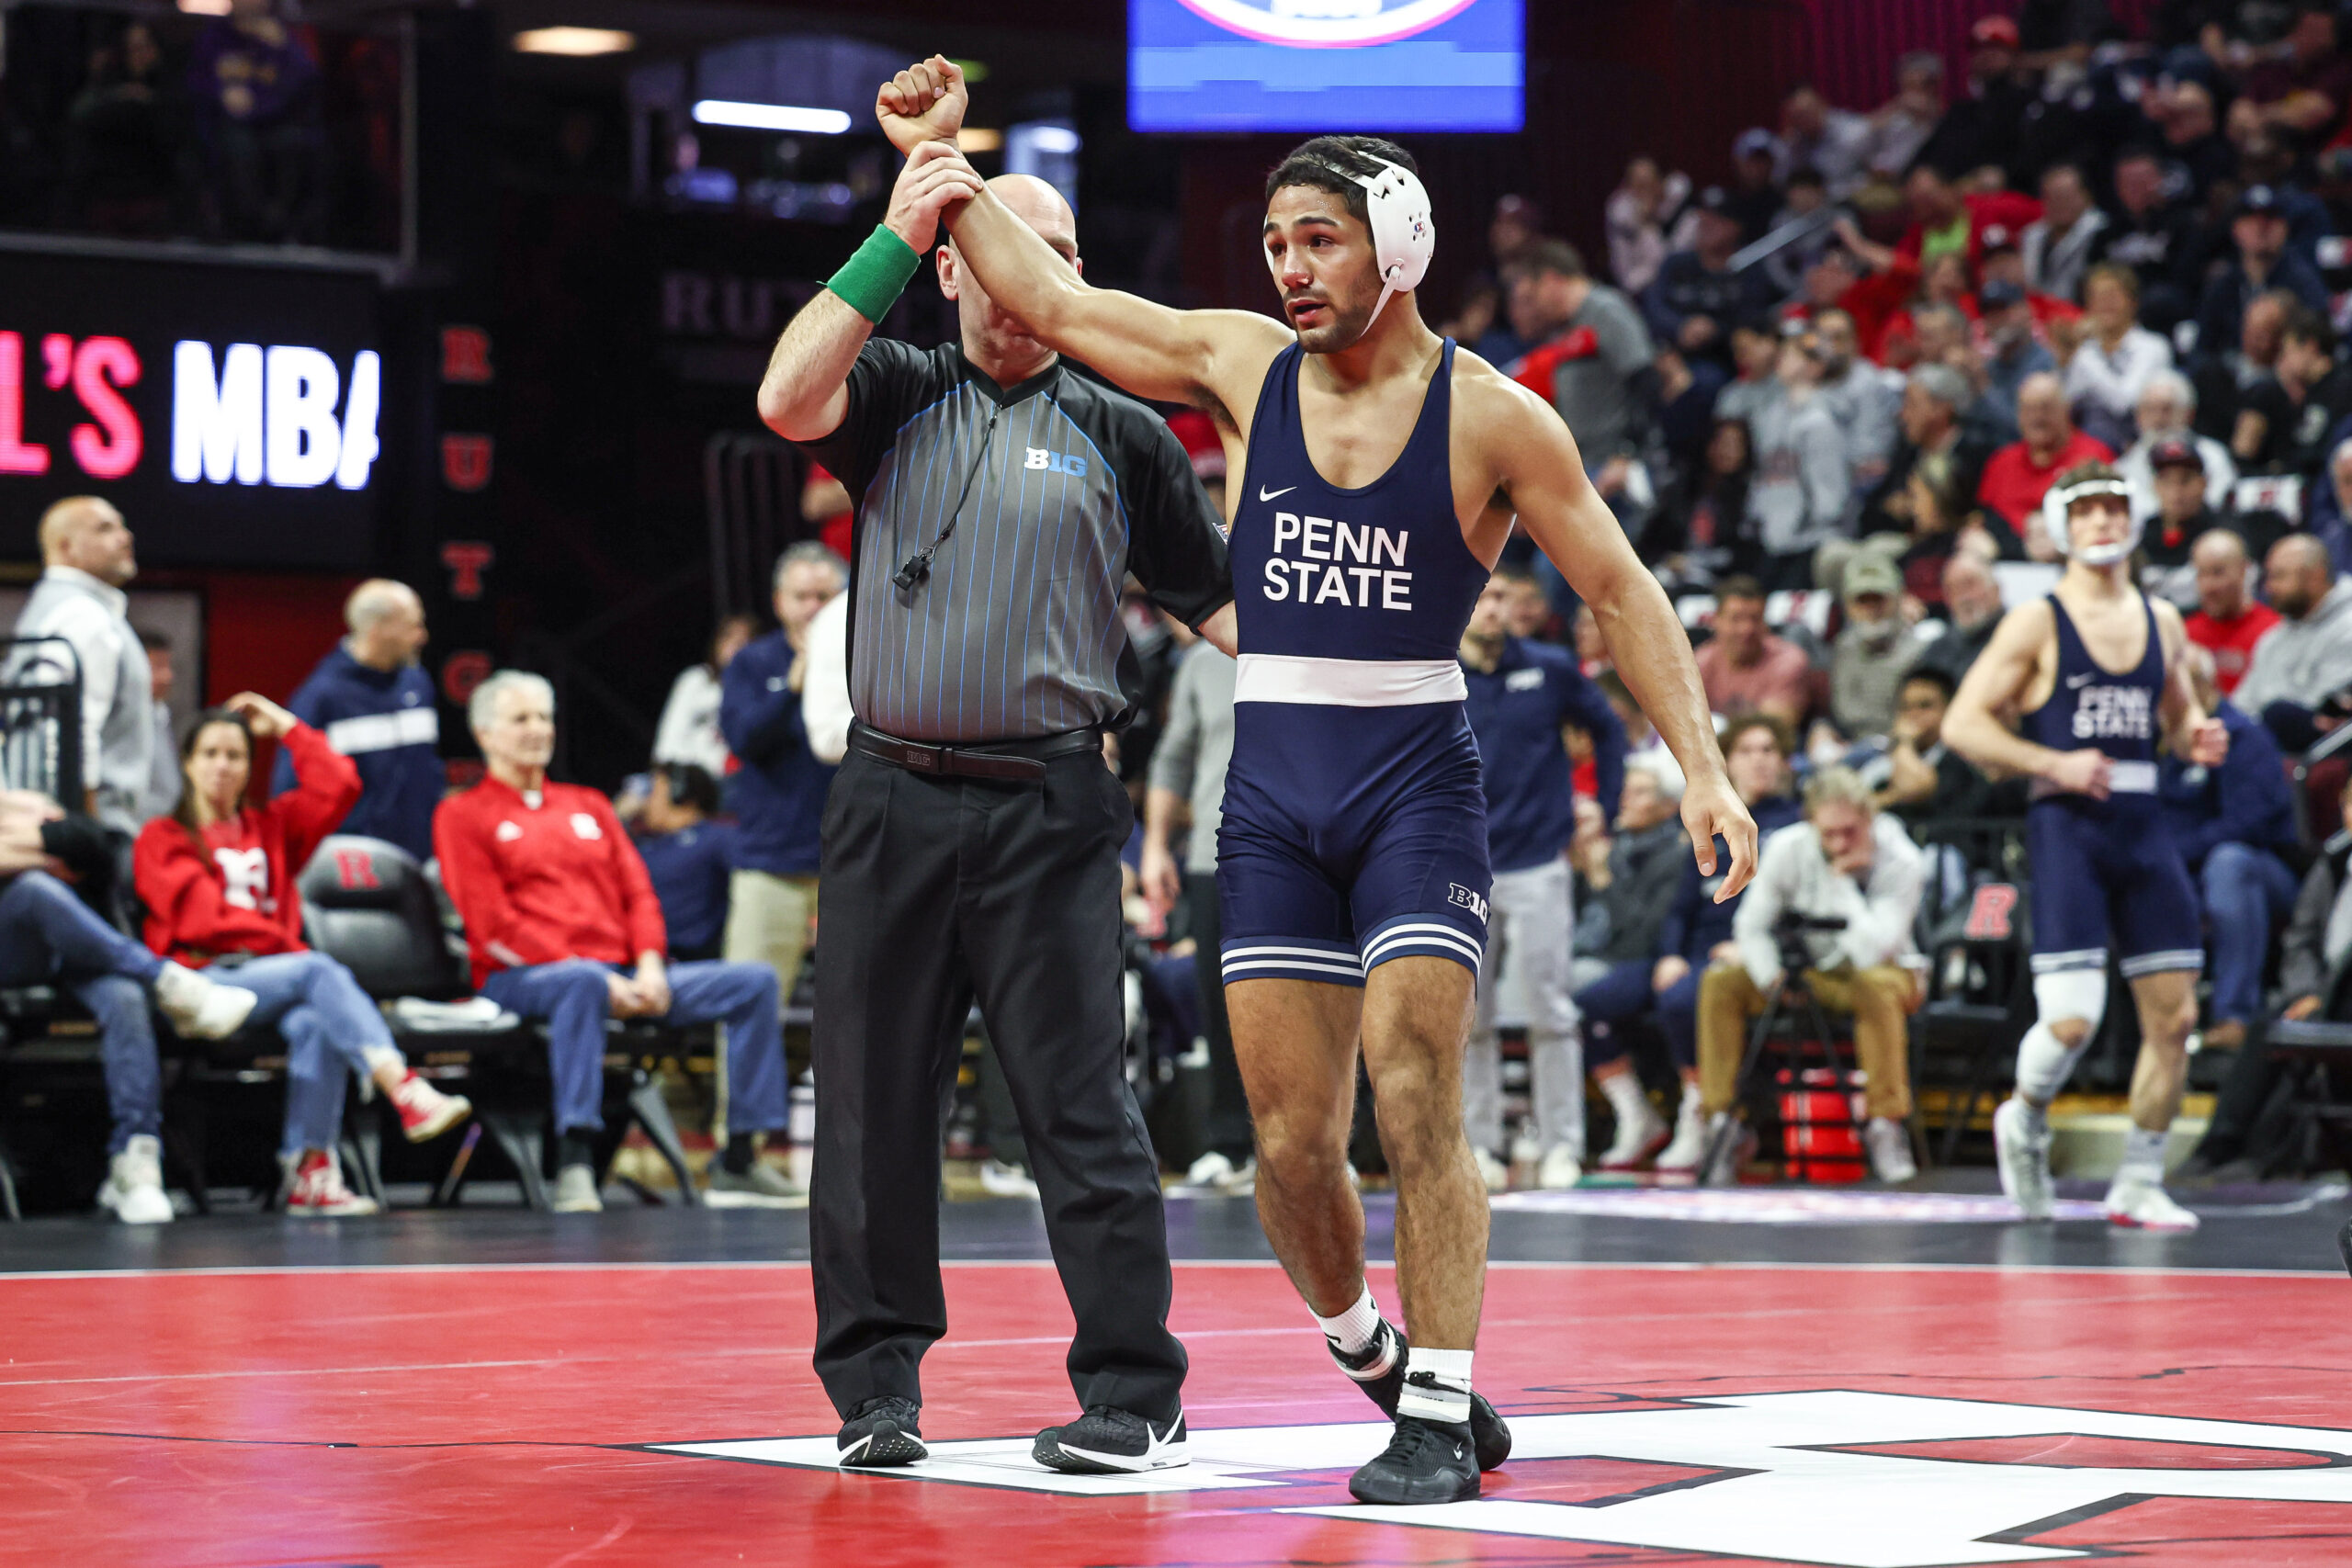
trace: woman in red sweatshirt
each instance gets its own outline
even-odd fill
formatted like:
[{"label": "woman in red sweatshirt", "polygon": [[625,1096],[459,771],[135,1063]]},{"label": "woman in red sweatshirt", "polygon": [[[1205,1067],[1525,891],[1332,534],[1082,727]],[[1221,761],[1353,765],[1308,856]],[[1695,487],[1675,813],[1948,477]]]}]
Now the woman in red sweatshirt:
[{"label": "woman in red sweatshirt", "polygon": [[[413,1143],[437,1136],[470,1114],[468,1100],[441,1094],[406,1066],[378,1009],[342,963],[304,946],[296,876],[319,842],[341,822],[361,793],[358,772],[322,734],[266,698],[246,692],[198,716],[182,743],[183,798],[172,816],[148,821],[134,846],[134,883],[147,911],[144,937],[152,951],[255,993],[251,1024],[276,1024],[288,1043],[288,1100],[281,1157],[288,1171],[286,1199],[288,1213],[335,1215],[374,1213],[374,1201],[347,1191],[335,1157],[347,1068],[370,1078],[390,1096]],[[297,786],[257,807],[247,801],[254,737],[280,739],[291,756]]]}]

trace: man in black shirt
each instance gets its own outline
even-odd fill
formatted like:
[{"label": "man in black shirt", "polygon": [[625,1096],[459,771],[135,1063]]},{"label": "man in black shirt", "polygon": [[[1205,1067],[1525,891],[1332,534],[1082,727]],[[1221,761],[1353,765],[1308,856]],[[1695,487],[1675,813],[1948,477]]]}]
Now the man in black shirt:
[{"label": "man in black shirt", "polygon": [[2149,459],[2159,508],[2143,547],[2149,566],[2173,570],[2188,565],[2195,541],[2223,522],[2209,505],[2208,479],[2201,456],[2192,437],[2177,434],[2161,437],[2150,449]]},{"label": "man in black shirt", "polygon": [[2335,330],[2320,312],[2299,307],[2288,311],[2273,375],[2246,391],[2230,445],[2247,472],[2293,473],[2316,480],[2328,457],[2327,435],[2352,408],[2352,373],[2336,365]]},{"label": "man in black shirt", "polygon": [[[825,809],[814,1055],[818,1131],[810,1209],[819,1373],[845,1423],[838,1438],[844,1466],[897,1466],[921,1460],[919,1361],[946,1328],[937,1229],[941,1104],[954,1084],[967,1013],[977,998],[1011,1089],[1077,1331],[1067,1365],[1084,1416],[1040,1436],[1035,1457],[1058,1470],[1142,1471],[1185,1462],[1181,1393],[1187,1358],[1165,1325],[1172,1291],[1158,1168],[1125,1077],[1119,853],[1133,824],[1128,796],[1102,762],[1102,736],[1127,721],[1136,663],[1120,615],[1122,581],[1132,571],[1162,607],[1229,650],[1233,592],[1222,533],[1181,444],[1151,409],[1072,370],[989,301],[949,243],[936,257],[942,292],[957,303],[961,341],[927,351],[869,336],[935,236],[941,207],[979,189],[967,169],[935,162],[902,174],[885,224],[785,331],[759,394],[762,418],[841,478],[858,504],[850,592],[849,686],[857,721]],[[1006,175],[993,188],[1071,267],[1079,267],[1073,214],[1050,185]]]}]

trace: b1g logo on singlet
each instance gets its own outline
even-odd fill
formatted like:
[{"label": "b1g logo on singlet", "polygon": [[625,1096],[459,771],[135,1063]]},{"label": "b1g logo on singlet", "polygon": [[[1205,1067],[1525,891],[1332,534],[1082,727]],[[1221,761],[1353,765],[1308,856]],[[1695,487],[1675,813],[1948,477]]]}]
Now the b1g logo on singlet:
[{"label": "b1g logo on singlet", "polygon": [[2072,721],[2072,732],[2075,739],[2088,740],[2113,739],[2143,740],[2153,739],[2151,693],[2144,688],[2099,685],[2089,685],[2076,691],[2076,704]]},{"label": "b1g logo on singlet", "polygon": [[[1410,612],[1411,571],[1403,570],[1409,538],[1408,532],[1367,525],[1361,528],[1329,519],[1277,511],[1274,517],[1272,557],[1265,562],[1263,592],[1268,601],[1281,603],[1294,598],[1302,604],[1337,604],[1344,606]],[[1283,558],[1294,549],[1298,558]]]}]

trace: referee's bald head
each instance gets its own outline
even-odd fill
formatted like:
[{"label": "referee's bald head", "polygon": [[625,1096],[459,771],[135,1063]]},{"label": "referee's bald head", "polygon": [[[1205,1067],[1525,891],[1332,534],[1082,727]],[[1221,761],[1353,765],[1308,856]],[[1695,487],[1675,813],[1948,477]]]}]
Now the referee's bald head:
[{"label": "referee's bald head", "polygon": [[[938,249],[936,263],[941,293],[957,304],[963,347],[971,362],[1001,385],[1009,385],[1039,372],[1051,358],[1051,352],[1031,336],[1018,320],[995,306],[951,239]],[[1082,272],[1073,210],[1056,186],[1034,175],[1013,174],[996,176],[987,182],[989,189],[1075,270]]]}]

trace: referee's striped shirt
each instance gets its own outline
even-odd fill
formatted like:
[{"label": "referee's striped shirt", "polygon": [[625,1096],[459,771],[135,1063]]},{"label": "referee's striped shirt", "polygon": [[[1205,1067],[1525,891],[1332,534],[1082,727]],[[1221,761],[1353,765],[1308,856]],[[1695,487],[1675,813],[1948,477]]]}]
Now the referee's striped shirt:
[{"label": "referee's striped shirt", "polygon": [[[865,726],[905,739],[939,742],[1032,738],[1123,721],[1138,681],[1121,611],[1121,585],[1131,571],[1164,609],[1194,626],[1234,595],[1223,534],[1181,444],[1149,407],[1060,364],[1013,388],[999,388],[951,344],[926,352],[881,338],[866,344],[848,378],[849,410],[840,429],[806,448],[843,480],[856,504],[848,676],[854,712]],[[949,528],[924,581],[909,590],[893,581],[902,564]]]}]

